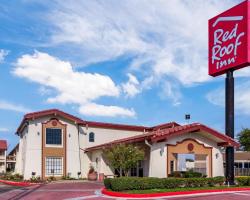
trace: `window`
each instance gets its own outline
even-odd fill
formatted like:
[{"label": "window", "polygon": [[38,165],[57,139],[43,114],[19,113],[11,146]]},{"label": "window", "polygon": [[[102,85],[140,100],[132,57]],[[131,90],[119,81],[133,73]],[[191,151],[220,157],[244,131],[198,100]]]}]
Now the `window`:
[{"label": "window", "polygon": [[94,142],[95,140],[95,135],[92,131],[90,134],[89,132],[89,142]]},{"label": "window", "polygon": [[46,129],[46,144],[51,145],[62,145],[62,131],[61,129],[47,128]]},{"label": "window", "polygon": [[62,170],[63,172],[62,158],[60,157],[46,157],[46,175],[61,175],[63,174]]},{"label": "window", "polygon": [[174,160],[170,161],[170,173],[174,172],[174,161],[172,161]]},{"label": "window", "polygon": [[250,163],[246,162],[244,164],[244,168],[249,168],[250,167],[249,163],[250,165]]},{"label": "window", "polygon": [[137,168],[131,168],[130,171],[130,176],[137,176]]}]

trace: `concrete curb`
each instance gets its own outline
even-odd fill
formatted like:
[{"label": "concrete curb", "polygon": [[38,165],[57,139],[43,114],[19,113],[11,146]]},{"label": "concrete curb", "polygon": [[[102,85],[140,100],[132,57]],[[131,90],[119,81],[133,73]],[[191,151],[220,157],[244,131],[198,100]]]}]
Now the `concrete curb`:
[{"label": "concrete curb", "polygon": [[202,190],[187,191],[171,192],[156,193],[146,194],[131,194],[119,192],[108,191],[108,190],[104,188],[100,191],[105,195],[114,197],[127,198],[141,198],[160,197],[169,197],[194,194],[218,193],[229,192],[249,191],[250,191],[250,188],[230,188],[220,189]]},{"label": "concrete curb", "polygon": [[0,182],[6,184],[14,186],[26,187],[29,186],[40,185],[40,183],[36,183],[24,182],[19,182],[4,180],[0,180]]}]

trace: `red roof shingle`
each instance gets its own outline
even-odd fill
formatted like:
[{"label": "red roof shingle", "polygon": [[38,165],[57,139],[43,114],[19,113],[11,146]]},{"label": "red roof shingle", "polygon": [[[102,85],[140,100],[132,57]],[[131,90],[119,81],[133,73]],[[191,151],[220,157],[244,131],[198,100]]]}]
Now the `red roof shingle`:
[{"label": "red roof shingle", "polygon": [[85,149],[85,152],[91,151],[103,148],[117,144],[126,143],[124,144],[131,143],[142,141],[146,139],[153,141],[158,141],[167,139],[173,136],[176,136],[193,132],[199,132],[203,131],[210,134],[216,138],[220,138],[223,142],[223,144],[230,146],[239,146],[239,145],[236,141],[229,137],[221,133],[202,124],[198,123],[194,123],[190,124],[181,126],[180,125],[175,127],[156,130],[157,131],[151,131],[145,134],[130,137],[113,141],[108,143],[103,144],[91,147]]},{"label": "red roof shingle", "polygon": [[7,141],[5,140],[0,140],[0,150],[7,150]]}]

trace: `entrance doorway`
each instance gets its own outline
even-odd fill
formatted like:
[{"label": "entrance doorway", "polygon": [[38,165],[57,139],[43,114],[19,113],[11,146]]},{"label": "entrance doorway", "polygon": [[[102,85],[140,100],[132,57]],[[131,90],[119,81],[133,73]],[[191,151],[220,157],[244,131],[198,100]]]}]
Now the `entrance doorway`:
[{"label": "entrance doorway", "polygon": [[208,177],[212,177],[212,147],[207,147],[203,144],[201,144],[195,140],[193,139],[186,139],[184,140],[175,144],[177,145],[168,145],[167,148],[167,174],[170,174],[175,171],[188,171],[192,170],[192,171],[201,173],[206,176]]}]

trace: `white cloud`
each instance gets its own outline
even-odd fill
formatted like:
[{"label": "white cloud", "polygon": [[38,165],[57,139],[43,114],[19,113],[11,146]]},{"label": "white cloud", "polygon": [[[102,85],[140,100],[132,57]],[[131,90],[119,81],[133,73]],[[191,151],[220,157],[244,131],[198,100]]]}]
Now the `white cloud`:
[{"label": "white cloud", "polygon": [[4,61],[5,57],[8,55],[9,51],[2,49],[0,49],[0,63]]},{"label": "white cloud", "polygon": [[[51,96],[46,100],[51,103],[72,104],[76,104],[80,106],[80,112],[86,114],[106,116],[115,116],[119,115],[128,116],[134,115],[134,112],[128,110],[123,108],[113,106],[107,107],[107,111],[103,113],[104,106],[100,105],[93,104],[92,101],[96,100],[104,96],[114,97],[118,97],[120,92],[119,87],[115,85],[115,84],[110,77],[96,73],[89,73],[81,72],[73,70],[72,65],[68,62],[63,61],[48,54],[36,51],[33,55],[24,55],[17,60],[13,73],[17,76],[25,78],[33,82],[39,83],[39,84],[48,89],[48,88],[52,89],[57,92],[57,96]],[[91,105],[95,112],[88,109]],[[100,113],[98,110],[99,107]]]},{"label": "white cloud", "polygon": [[[225,0],[221,1],[213,0],[202,1],[198,0],[156,0],[153,2],[146,0],[128,0],[124,1],[110,0],[104,2],[96,0],[86,0],[82,1],[57,1],[56,5],[49,14],[48,20],[55,28],[51,37],[51,42],[55,45],[63,44],[71,48],[72,54],[77,55],[82,58],[82,63],[85,65],[113,59],[129,54],[134,56],[131,63],[130,70],[136,77],[138,72],[145,79],[140,82],[145,83],[148,87],[140,86],[141,90],[153,87],[155,83],[170,77],[172,81],[168,84],[178,84],[182,87],[186,87],[205,82],[210,80],[207,70],[207,25],[208,19],[226,9],[236,4],[234,0]],[[127,92],[127,96],[133,96],[139,92],[138,88],[130,85],[124,86],[123,89]]]},{"label": "white cloud", "polygon": [[139,93],[140,93],[140,84],[136,77],[133,75],[129,73],[127,75],[129,80],[125,83],[122,84],[122,88],[127,97],[133,97]]},{"label": "white cloud", "polygon": [[2,110],[6,110],[18,112],[25,113],[31,112],[31,110],[30,109],[25,107],[21,105],[13,104],[13,103],[1,100],[0,101],[0,109]]},{"label": "white cloud", "polygon": [[[250,115],[250,100],[249,102],[250,96],[250,89],[249,91],[250,85],[250,81],[246,81],[248,82],[241,83],[235,86],[235,106],[236,112],[240,113],[241,114]],[[207,100],[211,103],[218,106],[225,106],[225,88],[217,88],[216,90],[209,92],[206,96]]]},{"label": "white cloud", "polygon": [[8,132],[11,131],[7,128],[0,127],[0,132]]},{"label": "white cloud", "polygon": [[177,84],[172,83],[169,81],[165,81],[162,85],[162,92],[160,93],[160,97],[164,99],[166,98],[172,100],[174,106],[177,106],[181,104],[181,100],[180,102],[182,96],[180,92],[179,87]]},{"label": "white cloud", "polygon": [[89,103],[91,104],[87,104],[80,107],[80,113],[84,115],[95,116],[105,116],[112,117],[119,116],[134,117],[136,114],[134,110],[132,109],[126,109],[116,106],[108,106],[100,105],[93,103]]}]

